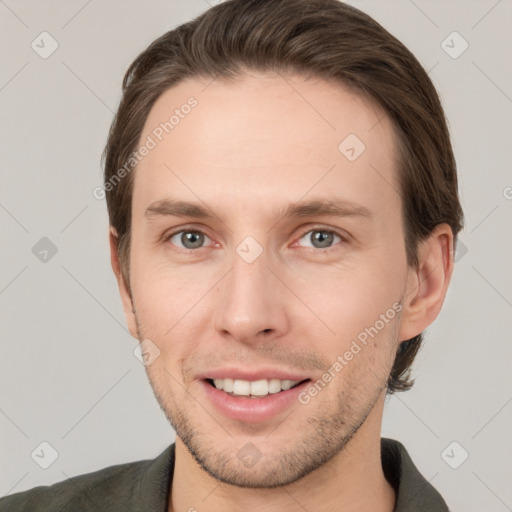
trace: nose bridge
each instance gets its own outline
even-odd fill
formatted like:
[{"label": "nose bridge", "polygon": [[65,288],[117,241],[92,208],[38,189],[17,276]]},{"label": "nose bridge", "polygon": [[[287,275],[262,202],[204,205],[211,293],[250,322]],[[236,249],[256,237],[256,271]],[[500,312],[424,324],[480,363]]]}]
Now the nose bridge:
[{"label": "nose bridge", "polygon": [[260,244],[252,237],[246,237],[235,249],[232,259],[231,270],[226,277],[220,284],[220,297],[215,313],[215,326],[218,331],[229,334],[239,341],[249,342],[256,339],[258,333],[269,330],[282,334],[287,327],[287,321],[285,307],[279,289],[275,282],[275,278],[268,267],[269,261],[268,254]]}]

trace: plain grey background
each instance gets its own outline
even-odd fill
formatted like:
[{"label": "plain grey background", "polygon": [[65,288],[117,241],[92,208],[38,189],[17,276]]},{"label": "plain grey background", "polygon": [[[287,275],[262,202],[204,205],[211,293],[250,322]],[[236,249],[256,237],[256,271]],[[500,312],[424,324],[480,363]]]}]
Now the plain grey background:
[{"label": "plain grey background", "polygon": [[[210,7],[206,0],[174,1],[0,0],[0,36],[1,182],[0,195],[1,245],[0,298],[1,316],[0,401],[0,496],[61,480],[114,464],[157,456],[175,437],[154,397],[142,365],[133,352],[138,343],[128,334],[108,254],[106,205],[91,193],[101,182],[100,156],[120,94],[121,79],[129,63],[156,37]],[[352,0],[352,4],[369,13],[409,47],[428,71],[441,96],[451,129],[459,169],[461,197],[467,220],[452,282],[441,316],[427,332],[426,342],[414,366],[415,389],[388,399],[382,434],[403,441],[421,472],[443,494],[453,512],[500,512],[512,509],[512,378],[510,370],[512,355],[511,211],[512,207],[511,143],[512,77],[510,65],[512,2],[508,0],[437,1],[417,0],[370,1]]]}]

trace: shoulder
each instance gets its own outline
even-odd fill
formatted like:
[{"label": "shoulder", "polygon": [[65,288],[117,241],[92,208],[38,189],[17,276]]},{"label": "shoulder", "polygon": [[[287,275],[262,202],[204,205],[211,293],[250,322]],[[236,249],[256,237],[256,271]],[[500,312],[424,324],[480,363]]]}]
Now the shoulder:
[{"label": "shoulder", "polygon": [[89,473],[72,477],[48,486],[40,486],[21,492],[9,495],[0,499],[0,512],[74,512],[78,511],[82,512],[103,510],[116,511],[132,510],[131,506],[137,501],[137,497],[141,495],[144,485],[148,479],[148,474],[161,471],[164,461],[169,458],[170,446],[157,458],[115,465]]},{"label": "shoulder", "polygon": [[395,512],[406,512],[420,510],[429,510],[433,512],[448,512],[447,504],[439,493],[423,476],[413,462],[406,449],[403,444],[395,440],[386,438],[381,438],[381,450],[382,464],[385,476],[389,482],[394,488],[397,494],[397,500]]},{"label": "shoulder", "polygon": [[132,462],[109,467],[93,472],[73,477],[48,486],[39,486],[26,491],[10,495],[0,499],[0,512],[15,511],[19,512],[66,511],[78,506],[77,510],[92,510],[96,509],[96,503],[100,502],[103,506],[107,506],[106,500],[120,500],[127,491],[125,483],[140,474],[147,461]]}]

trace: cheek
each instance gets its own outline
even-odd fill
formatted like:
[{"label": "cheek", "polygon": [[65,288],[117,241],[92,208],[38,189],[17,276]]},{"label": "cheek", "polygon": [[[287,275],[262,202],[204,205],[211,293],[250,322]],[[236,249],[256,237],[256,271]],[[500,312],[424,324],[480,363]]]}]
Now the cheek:
[{"label": "cheek", "polygon": [[200,319],[204,316],[208,293],[217,280],[211,271],[203,266],[169,266],[168,262],[151,261],[140,256],[135,253],[132,260],[131,273],[132,289],[140,335],[157,343],[166,361],[176,360],[194,349],[195,340],[199,339],[194,333],[200,323]]},{"label": "cheek", "polygon": [[[309,272],[308,276],[302,280],[298,293],[329,329],[314,349],[321,352],[336,376],[330,392],[336,395],[341,390],[352,389],[362,402],[386,382],[396,354],[398,327],[401,308],[400,301],[401,276],[399,266],[386,272],[380,270],[385,267],[383,261],[375,261],[371,263],[367,261],[365,265],[350,265],[317,272]],[[302,328],[307,329],[302,319]]]},{"label": "cheek", "polygon": [[131,279],[133,292],[136,299],[139,313],[146,312],[154,317],[163,313],[172,318],[174,310],[178,314],[178,306],[189,300],[194,293],[198,286],[198,280],[193,278],[192,272],[187,267],[171,264],[159,255],[153,255],[141,248],[133,250],[131,262]]},{"label": "cheek", "polygon": [[382,261],[364,264],[360,261],[356,264],[333,265],[327,268],[310,268],[297,273],[303,276],[296,283],[297,294],[301,299],[317,316],[329,330],[331,339],[335,342],[336,346],[343,346],[378,321],[381,328],[381,315],[385,315],[386,329],[396,315],[396,307],[392,306],[401,299],[401,277],[399,268],[382,271],[385,267]]}]

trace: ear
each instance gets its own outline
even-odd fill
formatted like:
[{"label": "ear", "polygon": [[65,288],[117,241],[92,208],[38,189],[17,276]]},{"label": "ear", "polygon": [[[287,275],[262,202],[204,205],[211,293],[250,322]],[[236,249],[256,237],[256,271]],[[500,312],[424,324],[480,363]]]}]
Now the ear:
[{"label": "ear", "polygon": [[109,231],[109,236],[111,260],[111,264],[118,283],[119,290],[121,297],[124,311],[129,330],[132,336],[138,340],[139,339],[134,307],[130,290],[126,283],[121,271],[121,267],[118,250],[118,236],[116,230],[111,225]]},{"label": "ear", "polygon": [[409,268],[406,293],[403,303],[403,310],[399,341],[411,339],[425,330],[437,317],[442,307],[453,271],[454,265],[453,233],[449,225],[444,223],[437,226],[428,238],[420,243],[418,254],[419,263],[417,268]]}]

